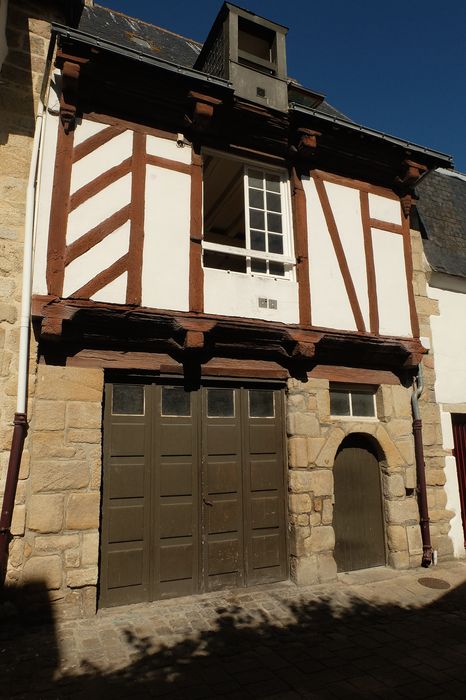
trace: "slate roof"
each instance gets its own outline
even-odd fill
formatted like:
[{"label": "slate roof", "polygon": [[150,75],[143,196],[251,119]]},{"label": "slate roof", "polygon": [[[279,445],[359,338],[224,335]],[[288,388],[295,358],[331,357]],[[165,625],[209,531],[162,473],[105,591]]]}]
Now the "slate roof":
[{"label": "slate roof", "polygon": [[125,48],[136,49],[153,56],[188,68],[192,67],[202,47],[200,43],[181,36],[162,28],[98,5],[92,7],[84,6],[78,29],[94,36],[117,44]]},{"label": "slate roof", "polygon": [[[192,68],[202,48],[202,43],[176,34],[168,30],[99,5],[95,5],[92,7],[84,6],[79,23],[78,29],[95,37],[112,42],[125,48],[136,49],[153,56],[176,64],[186,68]],[[346,116],[324,100],[318,108],[323,113],[350,121]]]},{"label": "slate roof", "polygon": [[417,203],[417,209],[425,232],[424,249],[428,262],[434,271],[466,278],[466,175],[439,169],[430,173],[422,179],[416,189],[419,199]]}]

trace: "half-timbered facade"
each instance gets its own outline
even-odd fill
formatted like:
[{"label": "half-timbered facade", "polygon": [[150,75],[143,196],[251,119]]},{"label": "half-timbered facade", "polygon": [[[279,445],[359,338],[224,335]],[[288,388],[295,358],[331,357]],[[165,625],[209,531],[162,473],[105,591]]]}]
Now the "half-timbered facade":
[{"label": "half-timbered facade", "polygon": [[[316,94],[286,78],[285,28],[225,2],[203,46],[98,7],[84,9],[78,27],[53,26],[56,54],[48,88],[38,176],[31,312],[37,349],[25,503],[24,555],[10,565],[10,577],[27,580],[41,571],[59,602],[77,616],[105,606],[288,579],[303,584],[332,580],[339,571],[382,565],[400,568],[419,565],[422,557],[411,410],[411,382],[426,351],[420,337],[416,258],[408,219],[416,183],[427,170],[450,163],[447,156],[351,123]],[[442,483],[436,483],[431,496],[439,529],[433,545],[443,557],[450,553]],[[437,446],[435,406],[430,395],[424,397]],[[426,453],[427,469],[436,470],[435,454]]]}]

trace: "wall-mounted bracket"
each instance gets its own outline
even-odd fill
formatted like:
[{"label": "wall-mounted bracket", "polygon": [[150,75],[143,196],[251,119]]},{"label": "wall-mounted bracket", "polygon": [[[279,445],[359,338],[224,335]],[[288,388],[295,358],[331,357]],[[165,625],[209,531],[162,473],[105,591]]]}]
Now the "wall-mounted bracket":
[{"label": "wall-mounted bracket", "polygon": [[222,104],[222,100],[199,93],[191,91],[188,97],[194,102],[192,116],[186,118],[196,132],[206,132],[210,127],[214,114],[215,108]]},{"label": "wall-mounted bracket", "polygon": [[298,128],[295,133],[290,146],[290,154],[298,159],[303,160],[311,158],[315,155],[318,143],[318,137],[322,136],[320,132],[305,128]]},{"label": "wall-mounted bracket", "polygon": [[407,159],[402,162],[402,174],[395,178],[394,190],[399,195],[403,213],[406,218],[409,216],[413,200],[415,197],[415,187],[420,178],[425,174],[428,168],[423,165]]}]

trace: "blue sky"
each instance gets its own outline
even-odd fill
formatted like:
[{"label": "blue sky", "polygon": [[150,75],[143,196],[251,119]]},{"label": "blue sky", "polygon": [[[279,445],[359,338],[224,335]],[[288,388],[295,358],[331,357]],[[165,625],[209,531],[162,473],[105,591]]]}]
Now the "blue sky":
[{"label": "blue sky", "polygon": [[[287,39],[288,74],[307,86],[325,94],[329,102],[356,122],[422,145],[453,155],[456,169],[466,173],[466,2],[462,0],[352,0],[328,0],[324,3],[313,0],[246,0],[235,3],[290,28]],[[218,0],[166,0],[162,2],[146,0],[102,0],[101,4],[153,23],[194,39],[203,41],[222,3]]]}]

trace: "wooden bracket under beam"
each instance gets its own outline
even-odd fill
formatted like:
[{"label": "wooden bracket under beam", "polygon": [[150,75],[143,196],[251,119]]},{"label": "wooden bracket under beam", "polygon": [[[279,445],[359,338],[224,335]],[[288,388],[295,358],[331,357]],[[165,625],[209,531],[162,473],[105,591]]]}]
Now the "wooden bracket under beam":
[{"label": "wooden bracket under beam", "polygon": [[321,132],[316,131],[304,128],[298,128],[295,133],[293,140],[295,142],[290,145],[290,154],[296,157],[300,160],[303,160],[311,158],[315,155],[317,147],[317,139],[321,136]]},{"label": "wooden bracket under beam", "polygon": [[414,189],[421,176],[424,175],[428,168],[423,165],[407,159],[402,162],[402,174],[396,177],[394,189],[400,197],[401,205],[404,216],[408,218],[411,208],[413,199],[415,195]]},{"label": "wooden bracket under beam", "polygon": [[194,103],[192,118],[187,118],[191,123],[192,127],[195,131],[202,132],[206,131],[210,126],[214,113],[215,108],[221,104],[222,104],[222,100],[192,91],[189,92],[189,97]]},{"label": "wooden bracket under beam", "polygon": [[62,92],[60,96],[60,118],[66,134],[73,130],[76,124],[76,116],[78,97],[78,85],[81,65],[78,63],[66,60],[62,64]]}]

